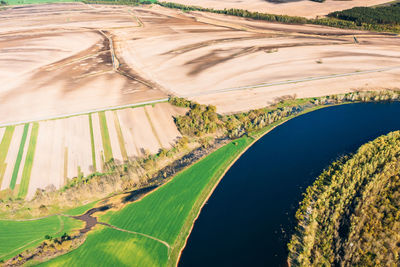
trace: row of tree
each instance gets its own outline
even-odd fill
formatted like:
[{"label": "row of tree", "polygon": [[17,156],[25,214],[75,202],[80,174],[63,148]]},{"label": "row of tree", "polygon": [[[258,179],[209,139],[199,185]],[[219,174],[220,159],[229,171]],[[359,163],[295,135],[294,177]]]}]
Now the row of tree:
[{"label": "row of tree", "polygon": [[194,136],[200,137],[206,135],[213,134],[218,132],[223,135],[230,138],[237,138],[247,134],[249,135],[284,118],[301,113],[305,110],[316,106],[337,104],[349,102],[395,101],[400,100],[400,92],[396,91],[392,91],[370,92],[365,91],[361,92],[354,92],[317,98],[295,100],[291,99],[282,100],[274,106],[253,110],[248,112],[222,116],[218,114],[216,108],[212,106],[201,105],[182,98],[171,98],[169,103],[182,107],[188,107],[189,111],[183,116],[175,117],[176,125],[183,135]]},{"label": "row of tree", "polygon": [[[275,22],[293,24],[313,24],[340,28],[365,30],[374,31],[394,32],[396,33],[400,32],[398,4],[389,7],[373,8],[357,8],[346,11],[330,13],[330,16],[325,18],[309,19],[303,17],[271,14],[256,12],[240,9],[225,9],[221,10],[217,9],[186,5],[170,2],[159,2],[155,1],[154,3],[165,7],[183,10],[184,11],[199,11],[216,13],[260,20]],[[83,2],[93,4],[112,4],[136,6],[142,4],[151,4],[154,2],[147,0],[83,0]]]},{"label": "row of tree", "polygon": [[256,12],[251,12],[247,10],[239,9],[224,9],[222,10],[197,6],[192,6],[168,2],[155,2],[159,5],[170,8],[179,9],[185,11],[199,11],[215,13],[236,16],[260,20],[292,24],[312,24],[321,25],[340,28],[368,30],[394,32],[400,32],[400,26],[397,24],[394,25],[390,24],[381,24],[376,21],[354,22],[356,21],[342,19],[332,16],[325,18],[309,19],[302,17],[282,15],[271,14]]},{"label": "row of tree", "polygon": [[400,130],[381,137],[360,147],[357,153],[350,157],[345,157],[334,163],[321,174],[312,186],[307,189],[305,196],[296,214],[298,222],[297,231],[293,236],[288,246],[289,254],[288,260],[291,266],[400,266],[400,245],[399,241],[400,223]]},{"label": "row of tree", "polygon": [[334,12],[327,15],[330,17],[353,22],[360,26],[364,24],[385,24],[400,25],[400,2],[392,5],[387,6],[373,7],[356,7],[347,10]]}]

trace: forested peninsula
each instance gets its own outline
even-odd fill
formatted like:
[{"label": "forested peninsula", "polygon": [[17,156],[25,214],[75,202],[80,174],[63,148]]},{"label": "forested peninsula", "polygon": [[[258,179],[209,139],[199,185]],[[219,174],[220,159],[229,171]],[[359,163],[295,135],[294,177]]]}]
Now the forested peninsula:
[{"label": "forested peninsula", "polygon": [[343,157],[327,168],[307,190],[304,198],[296,214],[298,222],[297,231],[293,236],[288,246],[289,250],[288,262],[290,266],[399,266],[400,238],[400,130],[380,137],[360,147],[354,155]]}]

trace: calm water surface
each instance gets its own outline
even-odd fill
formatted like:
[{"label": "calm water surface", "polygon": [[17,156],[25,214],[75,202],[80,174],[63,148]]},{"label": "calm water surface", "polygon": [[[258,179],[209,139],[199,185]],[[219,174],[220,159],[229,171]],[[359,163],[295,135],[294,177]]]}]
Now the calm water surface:
[{"label": "calm water surface", "polygon": [[332,107],[305,114],[289,121],[267,134],[249,149],[229,170],[203,209],[196,223],[183,252],[179,266],[285,266],[287,254],[286,245],[295,226],[294,215],[303,192],[330,163],[342,155],[355,152],[359,146],[393,130],[400,130],[400,103],[363,103]]}]

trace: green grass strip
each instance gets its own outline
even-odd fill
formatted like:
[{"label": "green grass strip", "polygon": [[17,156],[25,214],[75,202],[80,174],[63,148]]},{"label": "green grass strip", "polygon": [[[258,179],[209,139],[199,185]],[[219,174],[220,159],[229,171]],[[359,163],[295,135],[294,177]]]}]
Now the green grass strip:
[{"label": "green grass strip", "polygon": [[115,127],[117,134],[120,148],[122,156],[125,162],[126,161],[128,160],[128,157],[125,145],[124,139],[121,128],[117,113],[117,111],[115,111],[113,112],[114,116],[114,121]]},{"label": "green grass strip", "polygon": [[65,147],[64,150],[64,184],[67,184],[68,180],[68,147]]},{"label": "green grass strip", "polygon": [[16,160],[13,171],[12,176],[10,183],[10,187],[13,191],[14,189],[16,184],[17,178],[21,163],[25,145],[28,133],[29,128],[29,124],[25,124],[24,127],[23,133],[20,144]]},{"label": "green grass strip", "polygon": [[33,123],[30,139],[29,144],[29,145],[26,157],[20,186],[18,194],[18,197],[25,197],[27,193],[29,185],[30,179],[33,163],[36,147],[39,125],[37,122]]},{"label": "green grass strip", "polygon": [[162,146],[163,148],[161,141],[153,124],[149,114],[148,115],[148,110],[147,112],[146,108],[144,108],[145,113],[147,118],[149,122],[154,135],[156,137],[157,141],[162,149]]},{"label": "green grass strip", "polygon": [[97,171],[96,160],[94,137],[93,126],[92,118],[92,114],[89,114],[89,123],[90,129],[91,141],[92,159],[93,171],[95,172]]},{"label": "green grass strip", "polygon": [[24,251],[35,247],[45,240],[45,236],[49,235],[55,238],[59,237],[65,233],[71,233],[74,229],[78,229],[82,227],[83,223],[72,218],[57,216],[51,216],[45,218],[28,221],[10,221],[0,220],[0,265],[2,260],[6,261],[8,259]]},{"label": "green grass strip", "polygon": [[8,126],[5,131],[1,142],[0,145],[0,186],[2,182],[2,181],[5,171],[6,166],[5,161],[10,145],[11,141],[15,128],[15,126]]},{"label": "green grass strip", "polygon": [[108,162],[113,159],[113,156],[111,144],[108,127],[107,124],[105,112],[104,111],[98,113],[101,130],[102,141],[105,159],[104,158],[105,162]]}]

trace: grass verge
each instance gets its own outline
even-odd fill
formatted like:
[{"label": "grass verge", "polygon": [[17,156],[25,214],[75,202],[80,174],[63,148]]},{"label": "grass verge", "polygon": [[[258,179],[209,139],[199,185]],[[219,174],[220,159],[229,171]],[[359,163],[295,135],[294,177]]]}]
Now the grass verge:
[{"label": "grass verge", "polygon": [[92,159],[93,171],[95,172],[97,171],[96,160],[94,136],[93,128],[92,115],[93,114],[90,114],[88,115],[89,119],[89,123],[90,131],[91,141]]},{"label": "grass verge", "polygon": [[104,157],[105,162],[108,162],[113,159],[113,156],[111,144],[108,127],[107,124],[105,112],[98,112],[100,125],[101,131],[102,141],[104,153]]},{"label": "grass verge", "polygon": [[12,221],[0,220],[0,260],[6,260],[28,249],[35,247],[45,240],[45,235],[49,235],[53,237],[57,237],[62,235],[65,231],[67,233],[82,226],[82,222],[69,218],[56,215],[48,217],[42,219],[25,221]]},{"label": "grass verge", "polygon": [[128,159],[127,151],[126,150],[125,143],[121,128],[117,113],[116,111],[113,111],[114,120],[115,128],[117,133],[120,149],[122,156],[124,161],[127,161]]},{"label": "grass verge", "polygon": [[30,179],[33,163],[36,147],[39,125],[38,123],[32,123],[32,128],[29,145],[26,157],[23,171],[19,190],[18,195],[18,197],[24,198],[26,195],[28,191]]},{"label": "grass verge", "polygon": [[10,183],[10,187],[13,191],[14,189],[16,184],[17,178],[21,163],[25,145],[28,133],[29,128],[29,124],[25,124],[24,127],[23,133],[20,144],[16,160],[13,171],[12,176]]},{"label": "grass verge", "polygon": [[144,108],[145,114],[151,127],[153,133],[156,138],[157,141],[160,147],[162,148],[163,146],[160,139],[154,126],[150,116],[146,108],[146,107]]},{"label": "grass verge", "polygon": [[10,126],[6,127],[2,140],[0,144],[0,185],[1,185],[6,166],[5,161],[10,145],[11,141],[15,128],[15,126]]}]

